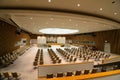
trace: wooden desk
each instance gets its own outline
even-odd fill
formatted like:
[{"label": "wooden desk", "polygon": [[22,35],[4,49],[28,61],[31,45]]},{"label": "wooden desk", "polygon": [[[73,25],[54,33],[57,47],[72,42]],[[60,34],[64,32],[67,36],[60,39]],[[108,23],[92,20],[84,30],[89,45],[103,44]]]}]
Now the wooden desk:
[{"label": "wooden desk", "polygon": [[51,79],[43,78],[39,78],[39,80],[85,80],[95,78],[103,77],[117,74],[120,74],[120,70],[114,70],[112,71],[102,72],[91,74],[84,75],[76,76],[67,77],[55,78],[49,78]]},{"label": "wooden desk", "polygon": [[47,43],[48,46],[62,46],[64,44],[60,43]]},{"label": "wooden desk", "polygon": [[89,69],[89,70],[93,69],[93,64],[95,63],[91,62],[83,62],[81,63],[73,63],[69,64],[71,63],[67,64],[60,64],[46,65],[42,65],[38,66],[38,75],[39,77],[43,77],[46,76],[47,73],[51,73],[56,74],[59,72],[66,73],[64,72],[70,71],[83,70]]}]

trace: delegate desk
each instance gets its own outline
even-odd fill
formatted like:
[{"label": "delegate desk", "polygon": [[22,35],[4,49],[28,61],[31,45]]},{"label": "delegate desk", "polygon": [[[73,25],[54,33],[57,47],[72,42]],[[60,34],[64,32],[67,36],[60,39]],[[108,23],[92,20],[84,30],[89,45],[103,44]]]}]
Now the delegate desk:
[{"label": "delegate desk", "polygon": [[44,77],[48,74],[52,73],[53,74],[57,74],[59,72],[66,73],[64,72],[73,71],[71,72],[78,70],[85,70],[89,69],[89,70],[93,69],[94,64],[93,66],[94,63],[92,62],[83,62],[81,63],[74,63],[64,64],[60,64],[46,65],[39,65],[38,68],[38,76],[39,78]]},{"label": "delegate desk", "polygon": [[59,43],[47,43],[48,46],[61,46],[61,47],[65,44]]},{"label": "delegate desk", "polygon": [[119,80],[120,76],[120,70],[114,70],[112,71],[102,72],[91,74],[82,75],[78,76],[65,77],[57,78],[49,78],[51,79],[46,78],[38,79],[41,80],[108,80],[109,77],[109,80]]}]

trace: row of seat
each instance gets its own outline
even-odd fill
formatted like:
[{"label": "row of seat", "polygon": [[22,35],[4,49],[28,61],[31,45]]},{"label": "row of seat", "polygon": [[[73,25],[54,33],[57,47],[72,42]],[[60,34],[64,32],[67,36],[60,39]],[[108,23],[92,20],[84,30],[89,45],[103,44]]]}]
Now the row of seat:
[{"label": "row of seat", "polygon": [[59,48],[55,49],[62,55],[67,62],[76,62],[77,58],[74,57],[69,54],[63,50]]},{"label": "row of seat", "polygon": [[35,69],[38,64],[43,65],[44,64],[43,55],[43,49],[38,49],[37,54],[36,52],[35,58],[33,62],[33,64],[35,67]]},{"label": "row of seat", "polygon": [[3,56],[0,57],[0,63],[1,65],[0,66],[5,67],[11,64],[13,64],[14,61],[18,58],[18,54],[13,52],[12,53],[8,53],[3,55]]},{"label": "row of seat", "polygon": [[5,79],[10,80],[19,80],[21,75],[20,73],[14,72],[0,72],[0,80],[7,80]]},{"label": "row of seat", "polygon": [[101,59],[105,59],[110,57],[110,54],[106,54],[106,53],[99,51],[86,50],[88,49],[85,50],[84,48],[74,48],[68,49],[70,48],[65,48],[66,51],[70,54],[76,57],[77,58],[81,59],[79,60],[83,60],[86,61],[84,60],[88,61],[90,59],[94,59],[95,61],[99,61]]},{"label": "row of seat", "polygon": [[48,49],[48,52],[52,61],[53,64],[57,63],[61,63],[62,60],[60,59],[52,49]]},{"label": "row of seat", "polygon": [[[13,64],[15,60],[18,58],[19,55],[21,54],[21,52],[24,52],[29,49],[30,47],[27,46],[27,47],[25,47],[24,49],[22,48],[22,50],[19,50],[19,49],[15,50],[10,53],[3,54],[2,56],[0,56],[0,63],[1,64],[0,67],[5,67],[11,64]],[[21,48],[20,48],[21,49]],[[23,50],[23,51],[22,51]],[[22,53],[23,54],[23,53]]]},{"label": "row of seat", "polygon": [[42,65],[44,64],[43,55],[43,49],[41,49],[40,55],[39,64]]},{"label": "row of seat", "polygon": [[69,76],[77,76],[87,74],[97,73],[99,71],[97,69],[93,69],[91,70],[85,70],[81,71],[83,70],[78,70],[74,72],[71,71],[67,72],[64,73],[60,72],[56,74],[47,74],[46,77],[47,78],[62,77]]}]

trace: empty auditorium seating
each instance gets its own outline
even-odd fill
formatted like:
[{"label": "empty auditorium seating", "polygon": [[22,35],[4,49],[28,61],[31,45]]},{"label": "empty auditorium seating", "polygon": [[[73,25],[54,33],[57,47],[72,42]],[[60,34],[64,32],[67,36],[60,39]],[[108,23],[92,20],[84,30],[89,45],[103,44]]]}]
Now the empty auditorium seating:
[{"label": "empty auditorium seating", "polygon": [[33,63],[34,68],[35,68],[39,65],[37,64],[42,65],[44,64],[43,55],[43,49],[38,49],[38,51],[37,52],[34,60]]},{"label": "empty auditorium seating", "polygon": [[2,54],[4,55],[0,56],[0,63],[1,65],[0,66],[5,67],[11,64],[13,64],[16,59],[17,59],[21,52],[22,52],[22,54],[31,47],[26,46],[28,47],[25,47],[21,49],[23,50],[16,49],[18,50],[15,50],[10,53]]},{"label": "empty auditorium seating", "polygon": [[36,62],[35,60],[33,63],[34,68],[36,68],[38,64],[37,60]]},{"label": "empty auditorium seating", "polygon": [[97,69],[92,69],[91,73],[96,73],[97,71]]},{"label": "empty auditorium seating", "polygon": [[15,53],[6,53],[8,54],[4,54],[4,55],[0,57],[0,62],[2,67],[3,66],[4,67],[5,66],[9,66],[7,65],[13,64],[13,62],[17,59],[18,55]]},{"label": "empty auditorium seating", "polygon": [[[75,58],[74,57],[73,61],[77,61],[74,59],[78,59],[77,58],[84,61],[89,61],[90,59],[94,59],[94,61],[100,61],[101,59],[105,59],[110,58],[110,54],[105,53],[101,51],[94,51],[88,48],[66,48],[64,49],[65,51],[60,51],[58,52],[63,52],[67,51],[65,52],[69,53],[66,55],[70,54],[70,56],[74,56]],[[73,59],[69,59],[71,63],[71,61]],[[67,57],[67,59],[68,59],[68,58]]]},{"label": "empty auditorium seating", "polygon": [[47,78],[53,78],[53,74],[47,74]]},{"label": "empty auditorium seating", "polygon": [[20,73],[14,72],[0,72],[0,80],[19,80],[21,75]]},{"label": "empty auditorium seating", "polygon": [[55,74],[49,73],[51,74],[46,74],[46,78],[52,78],[56,77],[54,78],[64,77],[77,76],[84,75],[97,73],[97,69],[92,69],[91,73],[90,70],[82,70],[70,71],[66,72],[62,73],[64,72],[59,72]]},{"label": "empty auditorium seating", "polygon": [[74,58],[74,57],[63,50],[59,48],[60,49],[56,49],[64,58],[66,61],[67,62],[76,62],[77,58]]},{"label": "empty auditorium seating", "polygon": [[62,60],[60,59],[52,49],[48,49],[48,52],[52,61],[53,64],[60,63],[61,63]]},{"label": "empty auditorium seating", "polygon": [[63,77],[64,75],[62,72],[60,73],[61,72],[57,73],[57,77]]},{"label": "empty auditorium seating", "polygon": [[84,70],[84,74],[89,74],[89,70]]},{"label": "empty auditorium seating", "polygon": [[67,71],[66,76],[72,76],[73,74],[73,72],[68,72]]},{"label": "empty auditorium seating", "polygon": [[75,74],[75,76],[81,75],[81,71],[76,71]]},{"label": "empty auditorium seating", "polygon": [[11,76],[10,75],[8,72],[4,72],[6,73],[3,73],[4,77],[8,79],[9,80]]},{"label": "empty auditorium seating", "polygon": [[11,74],[13,75],[11,76],[17,80],[20,78],[20,74],[16,72],[12,72]]}]

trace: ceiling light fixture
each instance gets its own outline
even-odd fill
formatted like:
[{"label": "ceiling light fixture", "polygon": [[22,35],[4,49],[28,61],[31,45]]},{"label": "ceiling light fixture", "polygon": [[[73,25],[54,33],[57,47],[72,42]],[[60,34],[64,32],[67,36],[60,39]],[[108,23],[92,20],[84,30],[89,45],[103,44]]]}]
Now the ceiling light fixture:
[{"label": "ceiling light fixture", "polygon": [[78,8],[80,5],[81,4],[77,4]]},{"label": "ceiling light fixture", "polygon": [[114,14],[115,15],[117,15],[116,11]]},{"label": "ceiling light fixture", "polygon": [[39,32],[46,34],[70,34],[79,32],[79,30],[69,29],[56,28],[46,28],[44,29],[40,29]]},{"label": "ceiling light fixture", "polygon": [[32,20],[34,18],[31,17],[30,19]]},{"label": "ceiling light fixture", "polygon": [[78,24],[74,25],[77,26],[78,26]]},{"label": "ceiling light fixture", "polygon": [[104,10],[102,9],[104,8],[100,8],[100,11]]},{"label": "ceiling light fixture", "polygon": [[51,2],[51,0],[48,0],[48,2]]},{"label": "ceiling light fixture", "polygon": [[50,18],[50,20],[53,20],[53,18]]},{"label": "ceiling light fixture", "polygon": [[71,19],[68,20],[71,21]]}]

